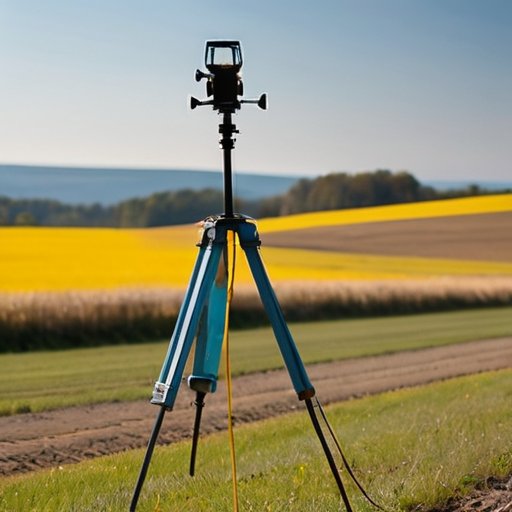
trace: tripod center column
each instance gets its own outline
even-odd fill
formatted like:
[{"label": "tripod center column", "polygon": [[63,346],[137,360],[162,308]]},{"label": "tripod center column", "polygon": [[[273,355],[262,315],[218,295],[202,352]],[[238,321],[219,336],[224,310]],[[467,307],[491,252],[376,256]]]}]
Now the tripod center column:
[{"label": "tripod center column", "polygon": [[234,218],[233,201],[232,174],[231,150],[234,148],[235,139],[232,137],[234,133],[239,133],[235,125],[232,124],[231,116],[231,112],[224,112],[223,117],[223,123],[219,125],[219,132],[222,136],[220,140],[220,145],[223,150],[224,180],[224,212],[226,218]]}]

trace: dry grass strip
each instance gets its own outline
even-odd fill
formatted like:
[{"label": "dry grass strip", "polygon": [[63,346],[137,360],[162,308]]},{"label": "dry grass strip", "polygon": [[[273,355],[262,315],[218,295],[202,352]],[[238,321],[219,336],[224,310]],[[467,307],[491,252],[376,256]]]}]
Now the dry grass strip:
[{"label": "dry grass strip", "polygon": [[[56,348],[130,342],[169,337],[181,305],[183,290],[160,288],[127,288],[114,290],[0,294],[0,351],[19,351],[46,348]],[[278,283],[274,289],[288,321],[295,321],[414,313],[479,307],[512,305],[512,277],[446,277],[417,280],[381,281],[335,281]],[[235,328],[252,327],[266,323],[259,297],[254,287],[244,285],[236,288],[231,323]]]}]

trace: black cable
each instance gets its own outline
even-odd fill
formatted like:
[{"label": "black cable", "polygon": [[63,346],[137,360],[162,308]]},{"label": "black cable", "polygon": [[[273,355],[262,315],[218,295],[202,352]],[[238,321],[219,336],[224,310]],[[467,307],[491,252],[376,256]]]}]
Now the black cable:
[{"label": "black cable", "polygon": [[374,501],[368,494],[362,485],[356,477],[345,456],[338,440],[332,428],[318,399],[315,396],[315,399],[323,420],[335,444],[342,459],[344,465],[348,473],[363,495],[373,506],[380,510],[384,511],[385,509]]}]

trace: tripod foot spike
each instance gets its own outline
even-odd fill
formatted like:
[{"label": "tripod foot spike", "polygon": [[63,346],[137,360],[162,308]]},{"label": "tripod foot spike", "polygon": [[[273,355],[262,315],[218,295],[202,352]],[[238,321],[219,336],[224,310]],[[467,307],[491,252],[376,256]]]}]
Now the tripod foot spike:
[{"label": "tripod foot spike", "polygon": [[162,406],[157,416],[148,444],[145,456],[131,502],[129,512],[135,512],[141,490],[145,480],[151,459],[158,435],[161,428],[164,417],[166,411],[165,407]]},{"label": "tripod foot spike", "polygon": [[325,455],[339,490],[344,504],[346,508],[347,512],[353,512],[343,483],[334,459],[327,442],[315,412],[311,398],[306,398],[305,403],[312,422],[313,426],[322,446]]},{"label": "tripod foot spike", "polygon": [[198,391],[196,394],[196,400],[193,402],[196,406],[196,411],[193,434],[192,441],[191,455],[189,472],[190,476],[194,477],[195,471],[195,465],[197,449],[199,439],[201,418],[204,405],[204,398],[206,393]]}]

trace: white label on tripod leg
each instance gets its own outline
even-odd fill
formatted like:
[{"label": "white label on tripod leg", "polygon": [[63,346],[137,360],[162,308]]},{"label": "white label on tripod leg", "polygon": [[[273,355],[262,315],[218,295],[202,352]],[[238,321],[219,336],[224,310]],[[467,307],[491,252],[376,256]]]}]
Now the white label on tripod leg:
[{"label": "white label on tripod leg", "polygon": [[165,384],[164,383],[156,382],[154,388],[151,403],[158,404],[160,404],[164,403],[166,398],[169,387]]},{"label": "white label on tripod leg", "polygon": [[212,248],[210,246],[206,248],[194,286],[190,301],[188,305],[186,313],[177,343],[177,344],[165,384],[170,386],[180,358],[182,353],[183,347],[189,328],[193,312],[195,309],[198,296],[206,271],[207,265],[212,253]]}]

